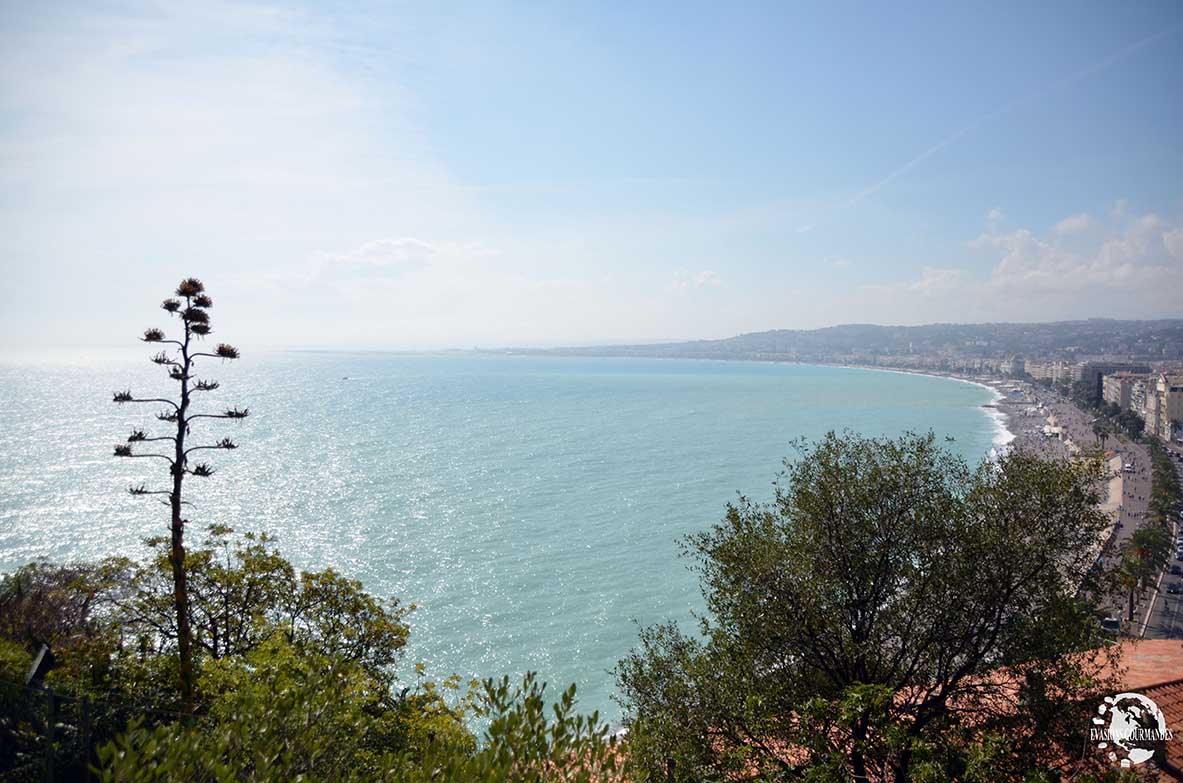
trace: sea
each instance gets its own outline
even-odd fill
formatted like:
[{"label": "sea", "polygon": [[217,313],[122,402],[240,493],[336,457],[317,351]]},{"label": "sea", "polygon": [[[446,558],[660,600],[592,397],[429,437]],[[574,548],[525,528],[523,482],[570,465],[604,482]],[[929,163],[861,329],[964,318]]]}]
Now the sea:
[{"label": "sea", "polygon": [[[576,682],[580,707],[612,721],[620,716],[611,669],[637,642],[639,627],[670,619],[690,626],[704,604],[696,576],[680,549],[680,538],[718,522],[737,495],[768,501],[785,459],[795,459],[794,439],[816,439],[831,429],[892,437],[908,430],[953,437],[950,448],[976,463],[1008,440],[989,388],[944,378],[855,368],[755,362],[459,354],[427,355],[345,352],[265,352],[230,362],[209,360],[197,374],[222,383],[197,404],[215,411],[234,404],[251,409],[245,422],[200,420],[192,425],[195,442],[232,437],[238,450],[207,452],[217,472],[208,479],[191,479],[190,541],[198,541],[209,523],[273,534],[286,557],[305,570],[331,568],[362,581],[370,592],[417,605],[402,672],[414,686],[413,662],[423,662],[430,676],[489,677],[535,671],[556,690]],[[171,384],[154,364],[122,357],[56,360],[0,359],[0,573],[41,558],[59,562],[144,553],[143,539],[167,530],[168,510],[153,499],[130,497],[129,485],[165,486],[167,465],[158,459],[114,459],[111,449],[138,426],[156,432],[158,405],[113,405],[113,392],[129,389],[139,397],[167,394]]]}]

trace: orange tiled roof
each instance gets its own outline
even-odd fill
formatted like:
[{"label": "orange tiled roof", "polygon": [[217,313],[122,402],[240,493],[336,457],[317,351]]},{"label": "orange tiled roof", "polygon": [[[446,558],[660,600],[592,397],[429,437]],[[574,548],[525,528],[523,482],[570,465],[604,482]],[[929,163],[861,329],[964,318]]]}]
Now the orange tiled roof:
[{"label": "orange tiled roof", "polygon": [[[1158,770],[1158,780],[1164,783],[1183,783],[1183,640],[1127,640],[1122,643],[1123,648],[1119,666],[1120,688],[1125,691],[1142,693],[1154,701],[1163,713],[1175,739],[1167,744],[1166,766]],[[1008,699],[1007,676],[996,673],[989,679],[996,680],[1001,698]],[[793,749],[784,749],[785,754],[793,753]]]},{"label": "orange tiled roof", "polygon": [[1164,715],[1168,727],[1176,738],[1166,744],[1166,763],[1158,772],[1158,780],[1183,783],[1183,640],[1143,640],[1136,642],[1127,642],[1123,651],[1121,684],[1126,691],[1140,692],[1155,702]]},{"label": "orange tiled roof", "polygon": [[[1183,678],[1172,682],[1155,686],[1146,689],[1142,692],[1155,702],[1166,718],[1167,725],[1174,735],[1174,739],[1166,743],[1166,763],[1159,771],[1159,780],[1164,781],[1183,781]],[[1176,642],[1178,646],[1183,647],[1180,643]]]},{"label": "orange tiled roof", "polygon": [[1122,682],[1127,690],[1139,690],[1177,680],[1183,680],[1183,640],[1142,640],[1135,642],[1126,642],[1122,658],[1122,667],[1124,671]]}]

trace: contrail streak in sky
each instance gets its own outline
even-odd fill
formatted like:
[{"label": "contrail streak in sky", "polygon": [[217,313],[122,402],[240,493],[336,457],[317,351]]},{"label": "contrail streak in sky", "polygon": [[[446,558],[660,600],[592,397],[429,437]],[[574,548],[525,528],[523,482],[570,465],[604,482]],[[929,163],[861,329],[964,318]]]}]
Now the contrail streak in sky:
[{"label": "contrail streak in sky", "polygon": [[1111,66],[1141,49],[1179,30],[1181,25],[1175,25],[1139,40],[1120,49],[1101,60],[1014,100],[998,109],[983,115],[909,161],[883,178],[864,189],[851,198],[844,206],[851,207],[877,192],[933,155],[949,146],[982,125],[1021,106],[1081,80]]}]

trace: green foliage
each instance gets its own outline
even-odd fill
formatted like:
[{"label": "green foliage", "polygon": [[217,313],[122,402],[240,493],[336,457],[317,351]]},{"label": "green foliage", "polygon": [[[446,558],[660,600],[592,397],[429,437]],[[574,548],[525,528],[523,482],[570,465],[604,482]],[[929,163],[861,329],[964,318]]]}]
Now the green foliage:
[{"label": "green foliage", "polygon": [[[415,665],[413,684],[399,688],[396,668],[408,638],[407,607],[366,594],[361,584],[331,571],[297,572],[266,536],[236,535],[228,527],[211,528],[205,545],[186,554],[195,660],[195,711],[188,713],[180,692],[169,541],[151,540],[146,561],[113,558],[96,565],[59,567],[36,563],[0,581],[0,670],[12,682],[23,678],[38,639],[52,642],[57,662],[46,683],[72,697],[59,711],[59,754],[80,770],[80,698],[90,695],[88,730],[100,748],[97,759],[103,781],[487,781],[612,781],[621,766],[618,748],[596,716],[577,715],[573,687],[548,706],[533,674],[513,689],[507,680],[465,683],[455,675],[438,683],[427,680],[424,666]],[[0,751],[39,764],[43,745],[38,715],[43,696],[20,687],[4,693],[5,714],[27,717],[0,723]],[[467,726],[475,720],[487,726],[480,742]]]},{"label": "green foliage", "polygon": [[1152,588],[1172,550],[1174,521],[1183,508],[1183,494],[1177,474],[1166,452],[1156,439],[1151,439],[1149,445],[1151,457],[1152,484],[1148,507],[1149,519],[1140,526],[1122,547],[1116,576],[1117,582],[1126,593],[1126,613],[1128,621],[1134,619],[1136,599],[1139,592]]},{"label": "green foliage", "polygon": [[544,687],[531,672],[525,676],[521,684],[511,689],[508,678],[483,683],[484,692],[475,706],[488,725],[476,752],[464,752],[454,746],[436,742],[429,745],[419,758],[405,753],[391,769],[387,780],[424,783],[429,781],[542,783],[549,780],[558,783],[609,783],[628,781],[643,782],[645,775],[629,768],[619,746],[595,713],[585,716],[575,712],[575,686],[571,685],[549,708],[544,698]]},{"label": "green foliage", "polygon": [[0,639],[0,761],[0,780],[5,779],[4,771],[22,766],[33,756],[38,748],[38,738],[36,730],[27,716],[31,715],[34,700],[37,695],[20,686],[31,664],[32,657],[23,645],[4,639]]},{"label": "green foliage", "polygon": [[0,680],[15,683],[22,682],[31,665],[32,657],[25,647],[15,642],[5,639],[0,639]]},{"label": "green foliage", "polygon": [[[307,651],[361,664],[375,676],[389,676],[409,636],[405,617],[414,607],[401,607],[397,601],[383,601],[365,592],[360,582],[344,578],[332,570],[299,573],[275,548],[272,538],[250,534],[235,537],[231,528],[212,526],[204,547],[190,550],[186,556],[191,627],[196,661],[245,655],[255,649],[277,629],[283,630],[294,644]],[[104,562],[102,572],[107,583],[103,595],[126,635],[136,637],[159,655],[171,649],[176,637],[167,539],[149,539],[153,556],[143,564],[119,558]]]},{"label": "green foliage", "polygon": [[[147,728],[137,724],[99,752],[107,781],[323,780],[367,779],[380,775],[382,759],[394,749],[404,748],[408,713],[395,704],[385,681],[372,676],[356,662],[299,649],[277,631],[245,655],[206,661],[198,675],[205,712],[199,718]],[[458,736],[467,736],[456,717],[451,730]]]},{"label": "green foliage", "polygon": [[1111,434],[1113,434],[1113,430],[1109,422],[1099,417],[1093,423],[1091,429],[1099,444],[1101,449],[1104,449],[1107,441]]},{"label": "green foliage", "polygon": [[1141,525],[1121,547],[1117,574],[1118,582],[1127,594],[1127,620],[1133,620],[1136,596],[1138,591],[1148,589],[1162,570],[1162,564],[1171,552],[1172,538],[1171,532],[1162,521],[1151,520]]},{"label": "green foliage", "polygon": [[149,729],[138,726],[98,751],[105,783],[219,782],[226,781],[337,783],[368,781],[484,783],[488,781],[602,783],[625,780],[620,750],[596,717],[576,715],[574,685],[548,711],[541,686],[530,674],[513,690],[506,679],[486,682],[474,706],[489,723],[479,748],[460,727],[454,714],[445,732],[398,751],[395,739],[408,728],[401,710],[375,717],[371,709],[374,699],[381,699],[359,667],[342,668],[326,660],[297,656],[282,642],[273,650],[269,641],[250,656],[260,667],[229,667],[215,676],[224,686],[205,719],[190,724],[176,723]]},{"label": "green foliage", "polygon": [[18,642],[33,652],[45,643],[55,648],[68,645],[101,632],[102,624],[96,620],[95,612],[100,585],[95,577],[96,569],[88,565],[60,566],[36,561],[0,578],[0,638]]},{"label": "green foliage", "polygon": [[1093,395],[1095,391],[1085,382],[1077,382],[1070,392],[1071,399],[1080,408],[1097,414],[1097,419],[1093,422],[1092,430],[1103,449],[1109,437],[1120,433],[1134,441],[1140,441],[1144,435],[1145,419],[1132,409],[1122,410],[1117,404],[1101,401]]},{"label": "green foliage", "polygon": [[[471,743],[471,736],[440,697],[425,693],[401,705],[390,697],[398,660],[407,640],[406,607],[368,595],[359,583],[329,571],[298,573],[266,536],[234,536],[230,528],[212,528],[205,547],[187,552],[190,624],[195,642],[197,722],[206,729],[223,721],[227,711],[246,709],[227,702],[238,689],[263,703],[263,695],[250,686],[263,681],[280,691],[290,679],[325,677],[329,666],[347,673],[347,684],[358,689],[349,702],[365,712],[371,730],[354,757],[404,749],[418,727],[430,724],[437,735]],[[90,698],[89,736],[104,743],[125,729],[131,716],[139,716],[140,730],[149,731],[188,710],[180,692],[172,577],[167,540],[150,540],[148,557],[143,563],[121,558],[65,567],[34,563],[0,580],[0,636],[4,660],[24,664],[43,642],[51,645],[55,660],[45,684],[70,698],[62,718],[62,734],[79,735],[78,699]],[[39,720],[39,703],[13,706],[35,725]],[[22,683],[24,671],[5,679]],[[267,672],[267,680],[253,679],[258,672]]]},{"label": "green foliage", "polygon": [[467,721],[485,713],[480,701],[483,692],[479,680],[471,680],[465,683],[459,675],[453,675],[437,683],[426,678],[424,663],[415,663],[417,682],[414,690],[405,689],[398,701],[399,724],[403,741],[409,755],[415,757],[431,743],[441,743],[462,752],[470,752],[476,749],[476,738],[467,728]]},{"label": "green foliage", "polygon": [[1152,439],[1150,443],[1152,478],[1152,487],[1148,510],[1152,519],[1167,526],[1178,518],[1183,509],[1183,488],[1169,456],[1157,439]]},{"label": "green foliage", "polygon": [[[1081,591],[1107,520],[1097,511],[1100,463],[1047,462],[1020,452],[974,468],[937,445],[931,435],[881,440],[831,434],[786,466],[770,505],[739,499],[720,524],[685,541],[700,573],[708,610],[696,639],[669,624],[643,630],[640,644],[616,670],[630,718],[630,747],[651,774],[660,774],[671,758],[678,780],[718,780],[741,773],[806,780],[923,776],[929,779],[1021,780],[1030,772],[1072,759],[1087,723],[1075,705],[1106,687],[1098,678],[1111,653],[1067,655],[1101,646],[1093,593]],[[1005,670],[1009,688],[990,680]]]},{"label": "green foliage", "polygon": [[1070,400],[1079,407],[1086,410],[1097,410],[1100,402],[1099,389],[1093,384],[1091,384],[1087,381],[1081,380],[1073,383],[1070,389]]},{"label": "green foliage", "polygon": [[1114,419],[1115,423],[1131,440],[1138,441],[1142,439],[1143,434],[1145,427],[1145,422],[1144,418],[1132,409],[1126,409],[1118,414]]}]

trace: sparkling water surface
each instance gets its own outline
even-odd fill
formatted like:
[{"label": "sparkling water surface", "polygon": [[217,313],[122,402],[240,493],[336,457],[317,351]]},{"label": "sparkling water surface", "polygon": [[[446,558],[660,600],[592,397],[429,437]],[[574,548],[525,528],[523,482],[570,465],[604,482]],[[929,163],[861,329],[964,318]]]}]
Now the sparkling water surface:
[{"label": "sparkling water surface", "polygon": [[[555,685],[577,682],[582,708],[617,717],[610,669],[636,641],[637,623],[686,618],[703,604],[695,577],[679,555],[678,538],[719,520],[737,491],[764,500],[795,436],[818,437],[831,429],[890,435],[911,429],[956,437],[952,447],[974,462],[988,454],[999,433],[986,388],[939,378],[838,367],[682,360],[545,358],[508,356],[413,356],[371,353],[272,353],[201,365],[198,376],[218,378],[223,387],[202,399],[212,406],[247,405],[253,414],[244,422],[204,421],[193,425],[197,440],[232,436],[241,447],[235,452],[210,452],[218,473],[208,480],[191,479],[191,541],[210,522],[275,534],[285,555],[306,569],[333,568],[362,580],[371,592],[418,604],[407,661],[424,661],[433,675],[489,676],[533,670]],[[136,427],[159,430],[153,415],[162,405],[115,406],[111,392],[127,389],[151,397],[172,390],[160,370],[141,359],[45,363],[0,360],[0,572],[41,557],[61,561],[143,553],[142,538],[166,531],[167,509],[124,491],[132,483],[166,484],[164,461],[113,459],[112,447]]]}]

